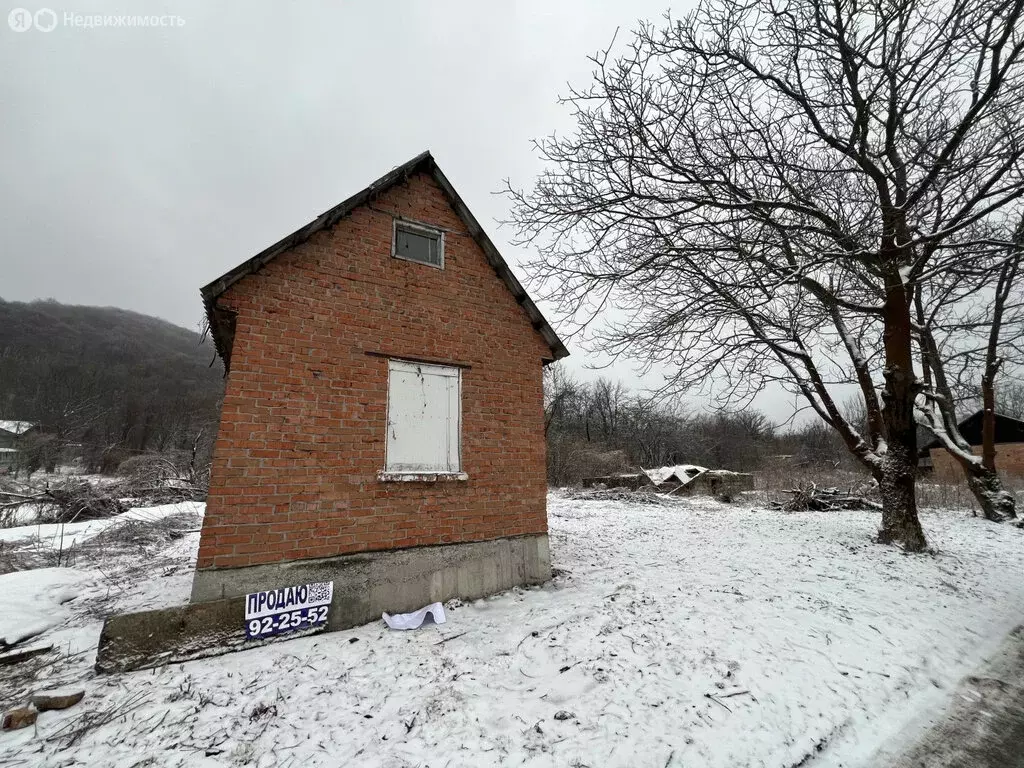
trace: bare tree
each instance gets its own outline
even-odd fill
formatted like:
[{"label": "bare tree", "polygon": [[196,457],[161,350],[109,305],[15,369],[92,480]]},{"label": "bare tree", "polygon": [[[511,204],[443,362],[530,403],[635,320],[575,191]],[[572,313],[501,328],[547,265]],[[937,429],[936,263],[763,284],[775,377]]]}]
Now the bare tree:
[{"label": "bare tree", "polygon": [[544,368],[543,375],[544,397],[544,431],[546,436],[553,422],[563,413],[567,403],[578,395],[578,385],[571,377],[564,365],[556,362]]},{"label": "bare tree", "polygon": [[774,425],[764,414],[752,409],[737,413],[688,414],[679,400],[630,392],[624,384],[603,378],[584,383],[573,380],[559,364],[548,367],[545,380],[547,461],[549,481],[560,484],[577,482],[583,478],[623,471],[685,463],[740,470],[758,469],[766,457],[780,452],[782,443]]},{"label": "bare tree", "polygon": [[[995,433],[996,377],[1007,360],[1020,364],[1024,359],[1024,306],[1015,284],[1024,250],[1016,246],[995,249],[990,261],[982,263],[973,258],[968,268],[950,270],[945,279],[915,287],[916,330],[921,351],[925,386],[919,412],[922,424],[928,428],[964,471],[967,483],[987,519],[999,522],[1016,518],[1015,497],[1003,488],[995,463]],[[976,407],[979,391],[982,408],[982,456],[976,456],[958,428],[958,406]],[[1024,230],[1019,223],[1011,239],[1020,243]]]},{"label": "bare tree", "polygon": [[[798,392],[878,480],[884,502],[879,540],[919,551],[927,544],[917,516],[914,482],[917,457],[915,404],[923,385],[915,371],[913,304],[916,288],[971,260],[971,234],[978,223],[1001,215],[1023,192],[1019,119],[1024,0],[846,2],[818,0],[720,0],[659,28],[644,24],[618,59],[607,51],[594,57],[594,85],[567,97],[577,120],[576,134],[538,142],[539,153],[551,165],[529,193],[511,189],[521,240],[538,248],[533,276],[574,320],[588,325],[600,309],[613,304],[619,311],[593,335],[595,342],[610,352],[674,366],[672,387],[686,389],[714,379],[727,399],[744,401],[774,380]],[[844,416],[830,387],[842,381],[857,381],[865,404],[867,434]]]},{"label": "bare tree", "polygon": [[996,392],[996,408],[999,413],[1017,419],[1024,419],[1024,383],[1016,379],[1006,379]]},{"label": "bare tree", "polygon": [[593,384],[590,395],[590,413],[596,424],[601,437],[606,440],[618,432],[627,406],[628,392],[625,386],[620,382],[614,382],[607,378],[601,376]]}]

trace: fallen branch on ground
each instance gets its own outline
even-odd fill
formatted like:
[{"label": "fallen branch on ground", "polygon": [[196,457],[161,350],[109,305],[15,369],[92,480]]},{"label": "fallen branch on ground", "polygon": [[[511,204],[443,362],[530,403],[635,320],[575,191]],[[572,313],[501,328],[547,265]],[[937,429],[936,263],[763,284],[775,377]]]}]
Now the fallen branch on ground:
[{"label": "fallen branch on ground", "polygon": [[787,502],[773,502],[768,505],[773,508],[788,511],[819,511],[864,510],[881,511],[882,505],[863,496],[849,492],[844,492],[835,487],[825,488],[819,488],[812,482],[808,487],[791,489],[783,492],[792,495]]}]

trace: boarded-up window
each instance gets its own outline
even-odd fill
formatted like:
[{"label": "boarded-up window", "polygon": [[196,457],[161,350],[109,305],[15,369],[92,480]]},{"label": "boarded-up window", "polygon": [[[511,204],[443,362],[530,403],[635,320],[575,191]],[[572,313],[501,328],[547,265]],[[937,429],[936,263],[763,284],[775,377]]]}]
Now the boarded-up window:
[{"label": "boarded-up window", "polygon": [[386,460],[386,469],[390,472],[461,472],[460,433],[461,415],[460,368],[390,360],[389,365],[389,385]]}]

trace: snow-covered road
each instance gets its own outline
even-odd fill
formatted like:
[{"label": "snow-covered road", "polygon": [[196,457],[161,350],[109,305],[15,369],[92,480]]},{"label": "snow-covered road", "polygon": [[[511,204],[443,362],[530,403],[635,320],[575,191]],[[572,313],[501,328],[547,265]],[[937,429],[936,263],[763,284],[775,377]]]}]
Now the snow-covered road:
[{"label": "snow-covered road", "polygon": [[[855,765],[923,706],[933,705],[1024,616],[1024,533],[951,512],[925,513],[923,523],[937,554],[908,556],[870,542],[879,517],[866,512],[783,514],[705,500],[674,500],[666,505],[574,500],[554,491],[549,500],[552,553],[558,576],[548,585],[449,608],[447,624],[404,633],[387,631],[381,623],[158,670],[93,678],[84,664],[63,673],[83,677],[88,699],[68,712],[42,714],[37,729],[0,736],[0,763],[21,765],[160,766],[487,766],[740,766]],[[114,607],[123,610],[152,605],[163,578],[155,573],[149,583],[125,586]],[[86,713],[123,713],[83,733],[69,748],[68,724]],[[182,568],[169,570],[167,601],[184,599]],[[73,619],[59,631],[92,639],[97,626]],[[194,557],[194,533],[190,548],[174,543],[181,558]]]}]

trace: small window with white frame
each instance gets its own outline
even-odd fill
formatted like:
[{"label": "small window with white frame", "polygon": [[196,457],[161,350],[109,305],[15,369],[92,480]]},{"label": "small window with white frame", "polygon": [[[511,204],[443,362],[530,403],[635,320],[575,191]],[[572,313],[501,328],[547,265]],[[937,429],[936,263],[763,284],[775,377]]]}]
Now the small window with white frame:
[{"label": "small window with white frame", "polygon": [[393,230],[393,244],[392,255],[396,258],[420,263],[444,269],[444,236],[442,231],[421,224],[395,219]]},{"label": "small window with white frame", "polygon": [[436,474],[461,475],[461,368],[390,359],[389,370],[386,452],[385,474]]}]

